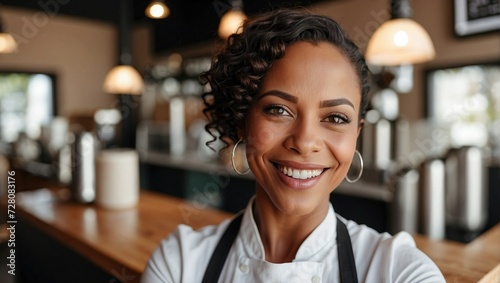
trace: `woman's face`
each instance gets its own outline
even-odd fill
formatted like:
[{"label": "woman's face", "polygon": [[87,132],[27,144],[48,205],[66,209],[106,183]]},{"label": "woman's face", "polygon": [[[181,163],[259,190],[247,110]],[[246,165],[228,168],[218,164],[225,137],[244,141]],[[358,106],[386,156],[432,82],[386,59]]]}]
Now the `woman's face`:
[{"label": "woman's face", "polygon": [[341,183],[349,168],[355,151],[356,141],[360,128],[358,119],[361,93],[357,75],[346,57],[339,52],[332,44],[323,42],[316,45],[306,42],[298,42],[288,47],[283,58],[275,62],[263,80],[259,93],[255,97],[247,119],[244,131],[249,165],[257,180],[257,198],[286,214],[304,215],[326,207],[329,202],[329,194]]}]

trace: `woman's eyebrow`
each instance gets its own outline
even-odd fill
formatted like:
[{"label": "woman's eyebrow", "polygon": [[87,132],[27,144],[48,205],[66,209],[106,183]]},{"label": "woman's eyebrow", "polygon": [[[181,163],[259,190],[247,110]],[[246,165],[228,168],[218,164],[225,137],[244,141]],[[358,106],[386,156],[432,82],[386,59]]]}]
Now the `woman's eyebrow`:
[{"label": "woman's eyebrow", "polygon": [[[297,97],[287,93],[277,90],[272,90],[265,92],[258,97],[257,100],[259,100],[266,96],[271,95],[278,97],[291,102],[293,103],[297,103],[298,102],[298,98]],[[340,105],[348,105],[354,108],[354,106],[351,101],[345,98],[340,98],[336,99],[321,101],[320,104],[320,108],[332,107]]]},{"label": "woman's eyebrow", "polygon": [[276,96],[285,100],[289,101],[293,103],[297,103],[298,102],[298,98],[297,97],[287,93],[277,90],[272,90],[265,92],[256,99],[259,100],[266,96],[271,95]]},{"label": "woman's eyebrow", "polygon": [[328,100],[322,101],[320,103],[320,108],[332,107],[340,105],[348,105],[354,108],[354,106],[352,103],[352,102],[345,98],[339,98],[337,99]]}]

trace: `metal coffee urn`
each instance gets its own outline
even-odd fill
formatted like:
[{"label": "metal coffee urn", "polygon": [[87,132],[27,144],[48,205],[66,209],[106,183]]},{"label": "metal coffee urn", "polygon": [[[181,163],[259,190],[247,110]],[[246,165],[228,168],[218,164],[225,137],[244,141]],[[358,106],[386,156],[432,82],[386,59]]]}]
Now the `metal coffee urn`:
[{"label": "metal coffee urn", "polygon": [[70,186],[71,196],[74,201],[84,203],[88,203],[94,201],[95,197],[95,157],[98,146],[98,141],[96,137],[93,133],[80,130],[77,130],[72,132],[74,138],[71,144],[71,179]]},{"label": "metal coffee urn", "polygon": [[446,221],[448,238],[464,242],[467,242],[476,237],[485,226],[487,216],[486,197],[485,174],[482,151],[479,147],[466,146],[459,148],[450,150],[446,157]]},{"label": "metal coffee urn", "polygon": [[419,174],[416,170],[409,168],[404,168],[389,178],[389,185],[394,197],[391,206],[391,233],[395,234],[401,231],[406,231],[412,233],[418,232],[418,210]]},{"label": "metal coffee urn", "polygon": [[433,240],[445,239],[445,166],[444,161],[438,158],[432,158],[423,162],[420,167],[420,179],[419,216],[420,232],[426,235]]}]

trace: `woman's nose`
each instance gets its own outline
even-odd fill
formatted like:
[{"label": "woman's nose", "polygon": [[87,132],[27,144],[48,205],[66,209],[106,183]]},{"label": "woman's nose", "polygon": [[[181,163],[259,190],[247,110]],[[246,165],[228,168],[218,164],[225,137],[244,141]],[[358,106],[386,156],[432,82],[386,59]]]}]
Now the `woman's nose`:
[{"label": "woman's nose", "polygon": [[289,136],[285,139],[285,147],[298,153],[302,155],[307,155],[311,153],[317,152],[320,150],[321,142],[321,134],[319,131],[319,123],[313,119],[305,117],[300,119],[296,120],[289,132]]}]

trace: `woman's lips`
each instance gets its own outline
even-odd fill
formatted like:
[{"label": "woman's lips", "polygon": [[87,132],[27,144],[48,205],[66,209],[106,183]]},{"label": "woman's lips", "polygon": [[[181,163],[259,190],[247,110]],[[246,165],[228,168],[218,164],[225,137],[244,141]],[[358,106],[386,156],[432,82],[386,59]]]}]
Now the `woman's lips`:
[{"label": "woman's lips", "polygon": [[[307,169],[299,168],[295,168],[291,166],[287,166],[273,162],[276,172],[282,182],[287,186],[293,189],[307,189],[313,187],[320,179],[322,175],[329,168],[305,168]],[[310,166],[304,166],[307,167],[312,167]]]}]

